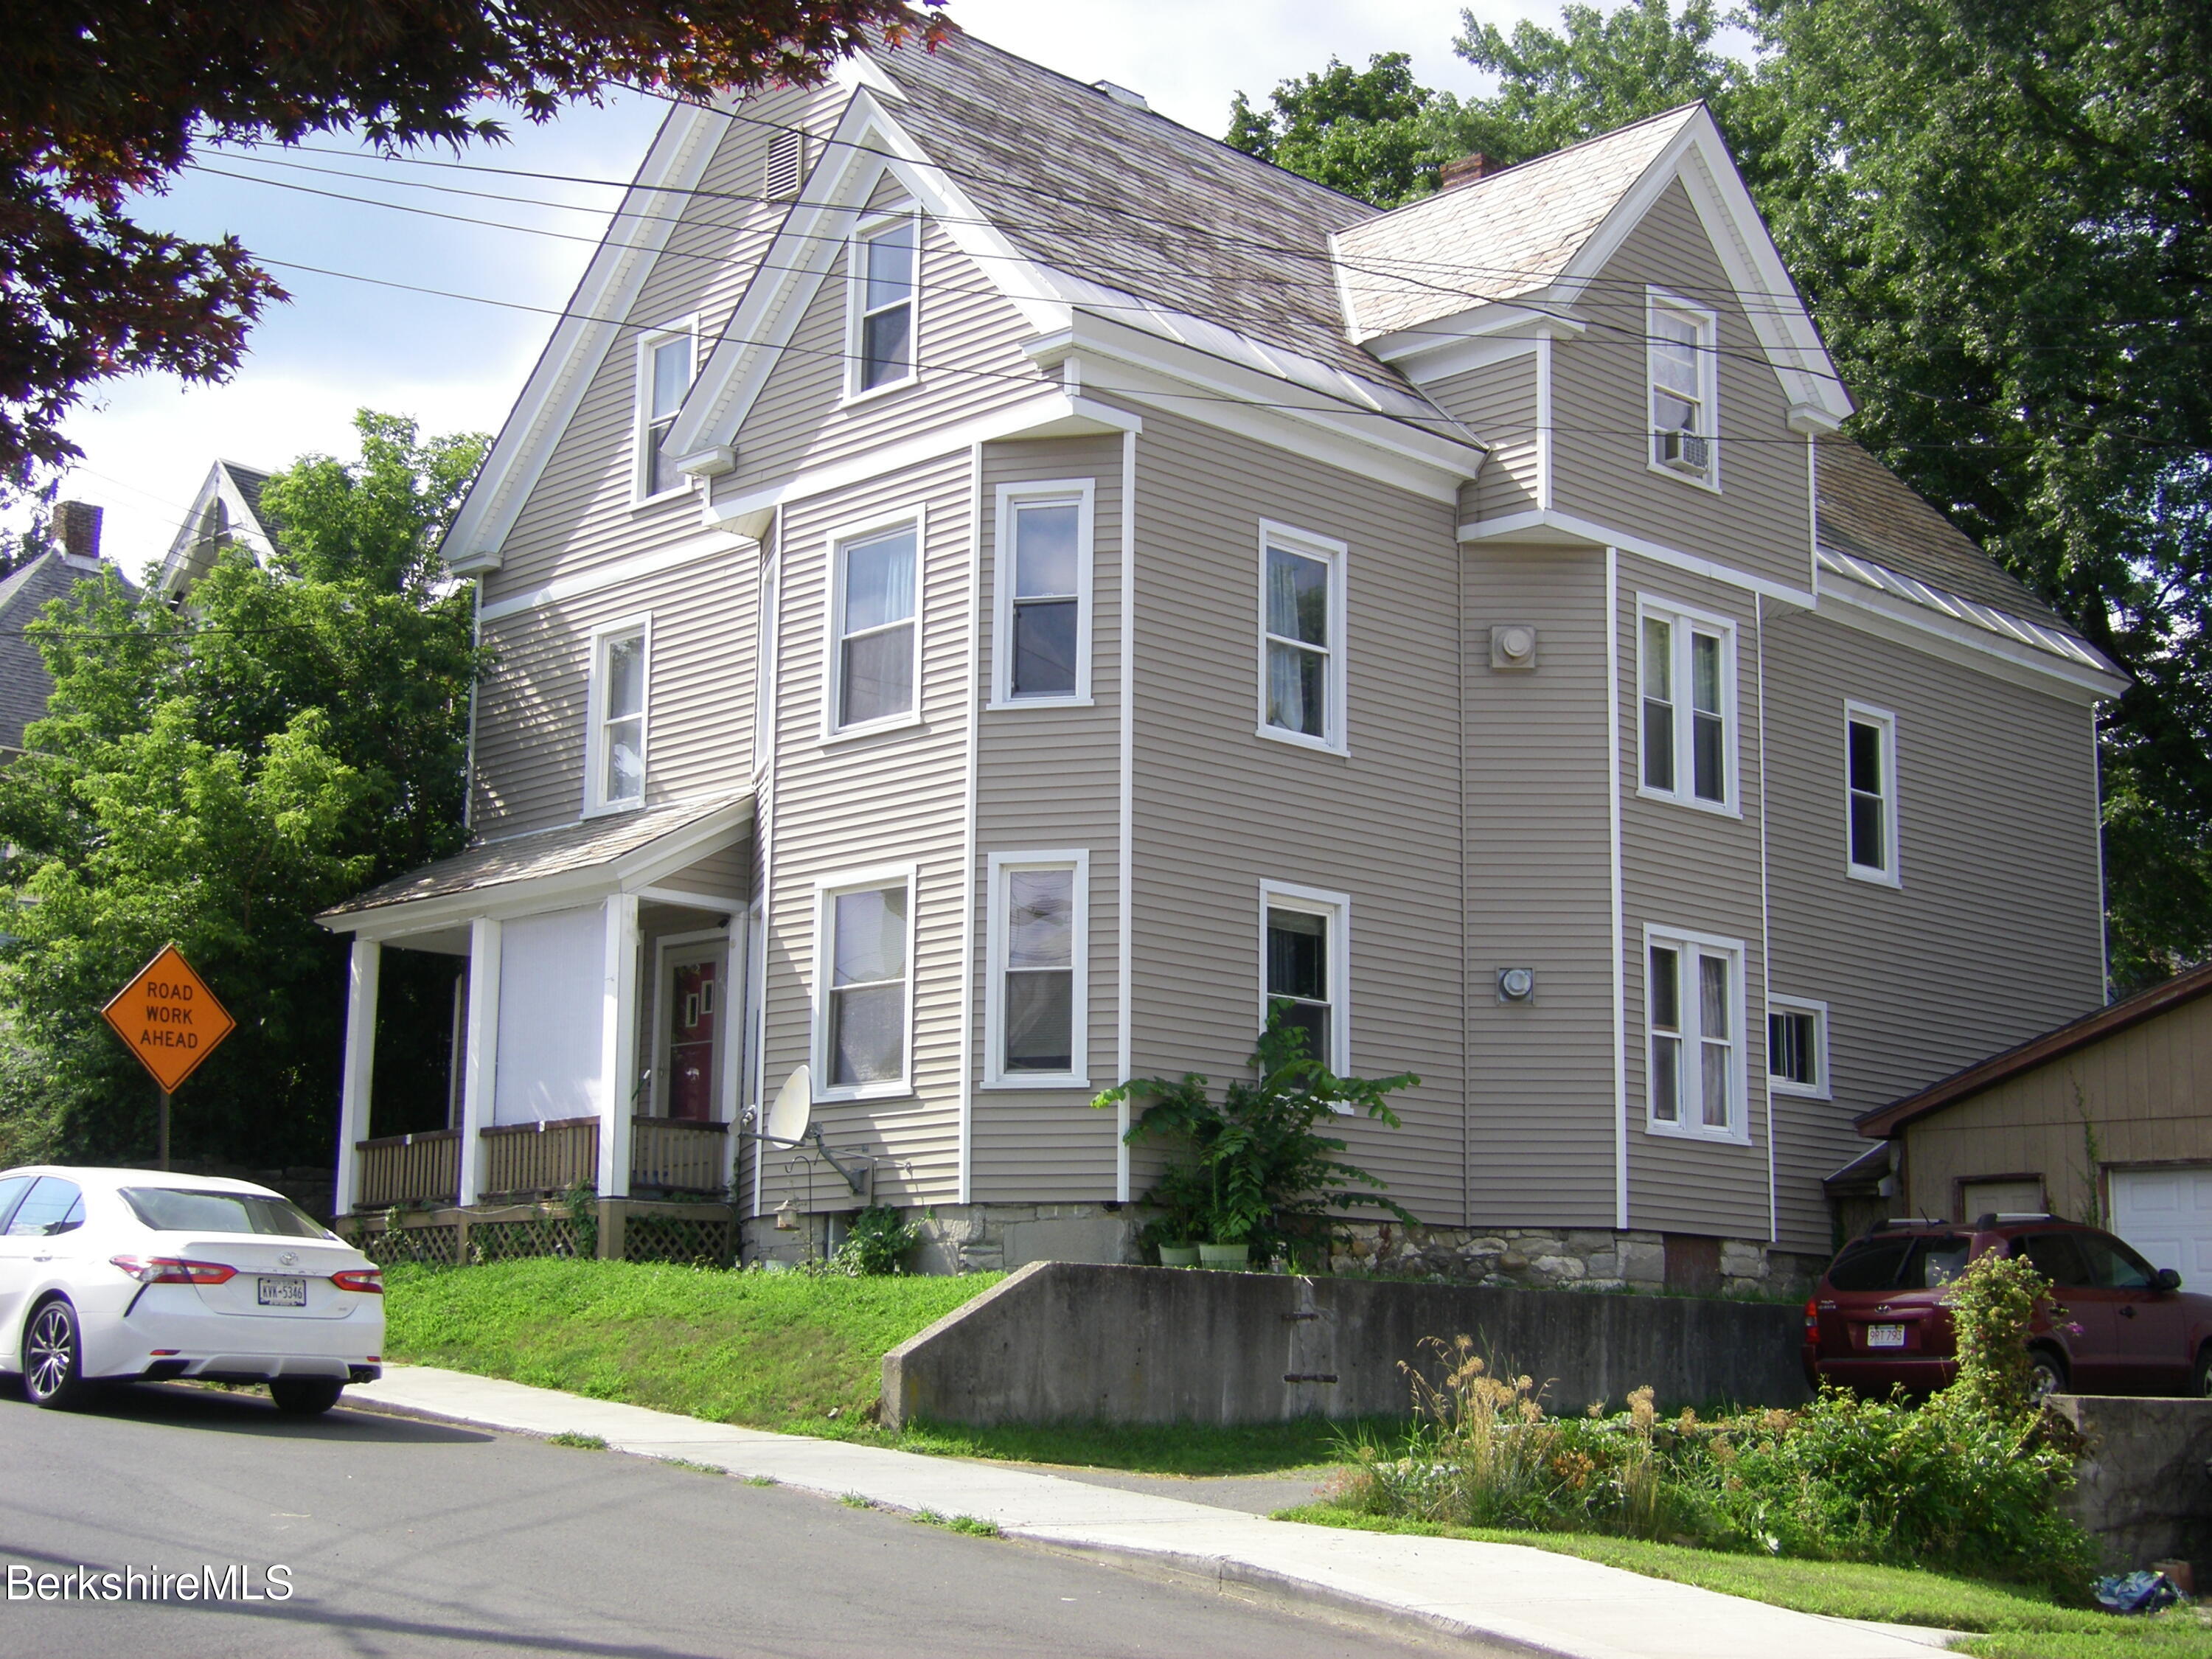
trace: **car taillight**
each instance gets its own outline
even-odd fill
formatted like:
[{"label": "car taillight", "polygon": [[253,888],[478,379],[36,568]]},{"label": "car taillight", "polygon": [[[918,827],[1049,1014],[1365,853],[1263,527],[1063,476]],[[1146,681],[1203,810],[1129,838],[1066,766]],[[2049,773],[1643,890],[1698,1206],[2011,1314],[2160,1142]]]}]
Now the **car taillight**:
[{"label": "car taillight", "polygon": [[180,1284],[204,1285],[219,1285],[235,1276],[235,1269],[222,1264],[174,1258],[143,1258],[118,1255],[111,1262],[142,1285]]},{"label": "car taillight", "polygon": [[1819,1331],[1819,1314],[1817,1298],[1808,1298],[1804,1307],[1804,1326],[1807,1337],[1817,1337]]},{"label": "car taillight", "polygon": [[331,1282],[337,1289],[368,1294],[382,1294],[380,1268],[371,1267],[359,1270],[343,1270],[331,1273]]}]

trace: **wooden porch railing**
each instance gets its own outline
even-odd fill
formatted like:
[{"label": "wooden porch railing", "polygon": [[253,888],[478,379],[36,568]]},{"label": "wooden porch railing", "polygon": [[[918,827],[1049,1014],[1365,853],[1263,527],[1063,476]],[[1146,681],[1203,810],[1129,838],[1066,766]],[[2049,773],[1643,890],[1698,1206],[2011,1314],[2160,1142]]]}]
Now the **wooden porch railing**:
[{"label": "wooden porch railing", "polygon": [[458,1194],[461,1142],[459,1131],[452,1129],[364,1140],[357,1143],[359,1194],[353,1207],[362,1210],[384,1209],[397,1205],[423,1202],[453,1203]]},{"label": "wooden porch railing", "polygon": [[480,1186],[483,1195],[505,1197],[532,1194],[554,1196],[577,1186],[597,1186],[599,1173],[599,1121],[594,1116],[486,1127],[482,1132]]},{"label": "wooden porch railing", "polygon": [[727,1182],[727,1126],[722,1123],[665,1118],[639,1117],[633,1119],[631,1185],[673,1191],[720,1194]]}]

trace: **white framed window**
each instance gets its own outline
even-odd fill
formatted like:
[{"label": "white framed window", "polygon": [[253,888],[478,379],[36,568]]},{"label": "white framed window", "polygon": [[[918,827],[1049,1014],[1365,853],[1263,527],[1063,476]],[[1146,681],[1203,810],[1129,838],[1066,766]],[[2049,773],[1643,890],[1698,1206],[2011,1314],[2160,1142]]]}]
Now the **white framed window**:
[{"label": "white framed window", "polygon": [[1899,855],[1896,768],[1896,719],[1893,714],[1851,701],[1845,703],[1845,778],[1847,872],[1851,878],[1891,885],[1902,885]]},{"label": "white framed window", "polygon": [[1639,595],[1638,601],[1638,794],[1711,811],[1738,813],[1736,767],[1736,640],[1734,623]]},{"label": "white framed window", "polygon": [[1718,441],[1717,316],[1712,311],[1655,288],[1647,289],[1647,374],[1650,445],[1646,464],[1652,470],[1717,489],[1719,485]]},{"label": "white framed window", "polygon": [[1264,879],[1261,884],[1261,995],[1259,1014],[1262,1030],[1273,1004],[1287,1003],[1287,1018],[1308,1034],[1308,1052],[1340,1076],[1350,1072],[1350,962],[1351,899],[1343,894]]},{"label": "white framed window", "polygon": [[585,815],[635,808],[644,803],[648,748],[651,618],[648,614],[599,627],[591,635],[586,716]]},{"label": "white framed window", "polygon": [[1259,733],[1264,737],[1340,753],[1346,751],[1346,639],[1347,548],[1343,543],[1263,520],[1259,542]]},{"label": "white framed window", "polygon": [[777,693],[778,600],[780,587],[780,553],[773,550],[763,558],[758,573],[757,592],[756,643],[757,653],[753,745],[753,763],[756,772],[766,766],[774,753],[775,726],[780,712]]},{"label": "white framed window", "polygon": [[688,319],[641,335],[636,345],[635,446],[634,496],[640,504],[683,494],[690,487],[686,476],[676,471],[664,445],[691,383],[694,369],[695,319]]},{"label": "white framed window", "polygon": [[1748,1143],[1745,1026],[1744,946],[1741,941],[1649,927],[1644,936],[1647,1129],[1654,1133]]},{"label": "white framed window", "polygon": [[1088,1086],[1088,851],[1076,850],[990,854],[985,1083],[990,1087]]},{"label": "white framed window", "polygon": [[851,872],[823,878],[817,884],[816,948],[812,1044],[813,1094],[817,1102],[903,1096],[911,1093],[912,950],[915,868],[905,865]]},{"label": "white framed window", "polygon": [[1832,1098],[1828,1059],[1828,1011],[1826,1003],[1770,994],[1768,1000],[1768,1074],[1773,1092],[1821,1098]]},{"label": "white framed window", "polygon": [[833,536],[824,727],[826,736],[912,723],[919,719],[920,657],[923,520],[919,512]]},{"label": "white framed window", "polygon": [[997,496],[992,705],[1079,705],[1090,703],[1094,480],[1000,485]]},{"label": "white framed window", "polygon": [[866,220],[855,231],[849,244],[848,402],[910,384],[917,380],[920,217],[910,211]]}]

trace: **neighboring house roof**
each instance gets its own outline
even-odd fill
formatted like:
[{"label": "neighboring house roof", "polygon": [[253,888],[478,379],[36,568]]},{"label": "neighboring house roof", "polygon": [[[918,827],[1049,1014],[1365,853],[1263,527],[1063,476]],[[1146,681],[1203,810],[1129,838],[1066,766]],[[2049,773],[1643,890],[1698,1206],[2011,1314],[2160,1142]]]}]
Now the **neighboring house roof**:
[{"label": "neighboring house roof", "polygon": [[1942,1079],[1917,1092],[1856,1118],[1856,1126],[1862,1134],[1887,1138],[1911,1123],[2030,1071],[2212,994],[2212,962],[2098,1010]]},{"label": "neighboring house roof", "polygon": [[45,716],[53,685],[36,643],[23,631],[51,600],[65,597],[74,584],[101,568],[100,560],[71,556],[56,550],[46,552],[0,581],[0,751],[21,751],[26,726]]},{"label": "neighboring house roof", "polygon": [[1455,316],[1477,303],[1494,302],[1542,290],[1566,272],[1570,263],[1701,107],[1692,103],[1433,195],[1338,233],[1335,250],[1345,264],[1345,306],[1352,339],[1363,341]]},{"label": "neighboring house roof", "polygon": [[155,580],[155,587],[163,593],[178,596],[212,565],[216,548],[227,540],[245,546],[258,561],[265,562],[282,548],[282,527],[261,507],[262,490],[273,475],[270,471],[220,459],[214,463],[196,495],[191,510],[180,522]]}]

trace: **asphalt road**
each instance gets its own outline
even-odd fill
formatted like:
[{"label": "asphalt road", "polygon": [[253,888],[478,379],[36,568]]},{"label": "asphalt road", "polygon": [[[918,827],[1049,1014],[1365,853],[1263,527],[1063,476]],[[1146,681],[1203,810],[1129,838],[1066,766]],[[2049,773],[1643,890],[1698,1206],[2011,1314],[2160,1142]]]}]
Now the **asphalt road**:
[{"label": "asphalt road", "polygon": [[[343,1409],[310,1424],[281,1420],[262,1397],[173,1388],[131,1389],[82,1415],[43,1412],[0,1394],[0,1560],[9,1589],[0,1607],[0,1656],[586,1656],[607,1659],[838,1655],[1052,1656],[1052,1659],[1201,1654],[1211,1659],[1296,1659],[1436,1651],[1186,1585],[1158,1582],[1006,1540],[962,1535],[893,1515],[616,1454]],[[269,1567],[289,1567],[289,1600],[165,1602],[40,1599],[19,1593],[26,1575],[103,1572],[224,1569],[243,1566],[238,1587],[270,1588]]]}]

